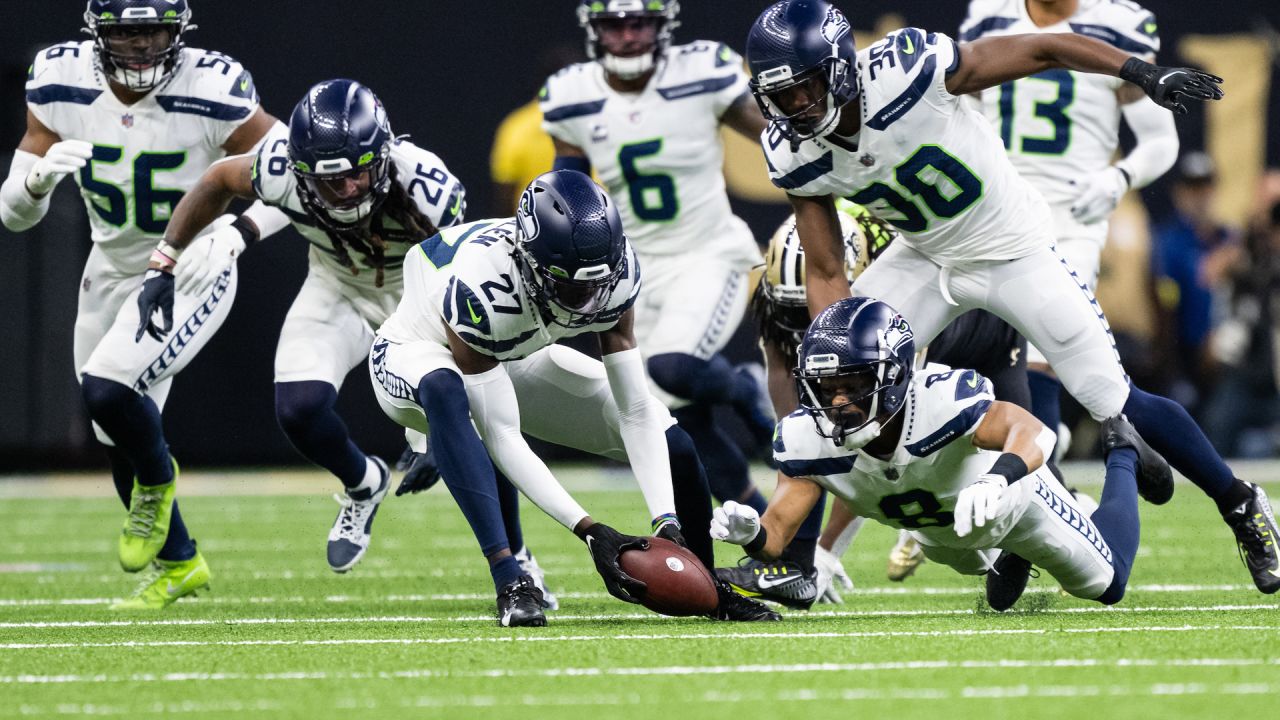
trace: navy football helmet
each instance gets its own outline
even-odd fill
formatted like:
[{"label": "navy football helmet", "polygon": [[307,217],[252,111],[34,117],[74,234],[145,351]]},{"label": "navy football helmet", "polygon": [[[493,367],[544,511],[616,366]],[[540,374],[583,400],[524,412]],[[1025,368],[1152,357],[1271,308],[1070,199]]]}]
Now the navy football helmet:
[{"label": "navy football helmet", "polygon": [[390,147],[394,138],[383,105],[369,88],[353,80],[336,79],[322,82],[312,87],[292,112],[289,123],[288,155],[291,169],[297,178],[300,199],[311,215],[330,230],[346,231],[368,221],[386,199],[390,188]]},{"label": "navy football helmet", "polygon": [[628,243],[617,208],[607,193],[582,172],[561,170],[544,173],[533,180],[521,196],[516,215],[516,249],[514,254],[526,292],[550,320],[565,327],[580,327],[591,324],[607,306],[614,290],[627,270]]},{"label": "navy football helmet", "polygon": [[[634,79],[652,70],[656,62],[670,45],[674,29],[680,25],[676,18],[680,9],[679,0],[581,0],[577,10],[579,24],[586,32],[586,50],[589,58],[600,61],[607,72],[623,79]],[[610,54],[601,44],[599,22],[636,17],[650,19],[656,23],[656,38],[652,51],[633,57],[621,57]]]},{"label": "navy football helmet", "polygon": [[[885,426],[903,408],[913,372],[914,344],[912,329],[903,317],[886,303],[867,297],[845,298],[828,307],[817,316],[806,332],[799,351],[799,365],[794,371],[801,408],[814,418],[820,434],[842,444],[845,437],[864,428],[874,420]],[[842,397],[847,399],[837,405],[835,400]]]},{"label": "navy football helmet", "polygon": [[[93,37],[98,61],[105,76],[132,90],[147,91],[156,87],[175,69],[181,54],[183,32],[196,27],[190,24],[191,12],[187,0],[89,0],[84,16],[86,27],[84,31]],[[164,47],[141,47],[131,50],[132,38],[149,35],[160,28],[168,33]]]},{"label": "navy football helmet", "polygon": [[[840,11],[822,0],[783,0],[767,8],[754,23],[747,38],[746,55],[751,75],[750,87],[764,115],[793,143],[827,134],[838,124],[844,106],[858,97],[859,91],[856,63],[856,49],[850,24]],[[792,96],[796,99],[785,103],[779,101]]]}]

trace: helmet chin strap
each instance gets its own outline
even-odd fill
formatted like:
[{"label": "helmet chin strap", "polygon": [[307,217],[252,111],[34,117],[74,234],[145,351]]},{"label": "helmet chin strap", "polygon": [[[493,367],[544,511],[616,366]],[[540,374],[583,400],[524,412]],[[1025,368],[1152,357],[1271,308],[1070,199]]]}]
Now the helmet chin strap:
[{"label": "helmet chin strap", "polygon": [[340,223],[354,225],[370,215],[373,204],[373,197],[368,197],[355,207],[342,209],[325,208],[325,212],[334,220]]},{"label": "helmet chin strap", "polygon": [[605,53],[601,59],[601,63],[607,72],[623,80],[633,80],[652,70],[654,66],[654,57],[652,53],[647,53],[633,57],[621,57]]}]

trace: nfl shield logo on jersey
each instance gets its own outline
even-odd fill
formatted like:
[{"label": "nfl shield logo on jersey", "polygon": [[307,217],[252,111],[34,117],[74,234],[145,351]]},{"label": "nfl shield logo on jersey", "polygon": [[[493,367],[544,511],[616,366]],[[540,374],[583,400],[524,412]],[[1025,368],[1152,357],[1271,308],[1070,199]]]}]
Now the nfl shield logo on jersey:
[{"label": "nfl shield logo on jersey", "polygon": [[133,127],[134,121],[134,116],[131,114],[124,114],[121,118],[121,123],[123,127],[127,129]]}]

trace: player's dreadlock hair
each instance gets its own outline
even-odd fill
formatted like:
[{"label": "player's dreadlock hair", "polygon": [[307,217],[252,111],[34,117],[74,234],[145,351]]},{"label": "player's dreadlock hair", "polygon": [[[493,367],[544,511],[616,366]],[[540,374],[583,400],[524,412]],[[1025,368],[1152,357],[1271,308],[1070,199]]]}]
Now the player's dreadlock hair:
[{"label": "player's dreadlock hair", "polygon": [[[375,287],[383,286],[386,247],[389,242],[415,243],[434,235],[439,231],[430,220],[421,212],[403,185],[397,181],[398,170],[395,163],[390,163],[390,182],[387,196],[367,222],[346,230],[325,229],[339,262],[355,275],[359,275],[359,269],[349,253],[348,248],[361,254],[376,271]],[[383,221],[387,218],[393,220],[400,228],[388,228]]]}]

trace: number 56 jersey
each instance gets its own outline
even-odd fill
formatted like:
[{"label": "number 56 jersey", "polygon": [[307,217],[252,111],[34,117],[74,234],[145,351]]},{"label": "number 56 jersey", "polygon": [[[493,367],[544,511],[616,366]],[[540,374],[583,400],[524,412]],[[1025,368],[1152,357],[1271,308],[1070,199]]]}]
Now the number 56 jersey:
[{"label": "number 56 jersey", "polygon": [[1014,483],[1005,494],[1013,508],[1002,509],[995,521],[963,538],[957,538],[953,529],[955,501],[960,491],[989,470],[1000,453],[976,448],[971,437],[995,398],[989,381],[973,370],[963,370],[932,363],[914,372],[903,413],[903,432],[896,449],[888,460],[840,448],[830,439],[818,435],[813,418],[799,410],[779,421],[773,451],[781,472],[790,477],[809,478],[845,501],[854,513],[899,528],[910,529],[946,547],[988,547],[1003,536],[1021,517],[1029,483]]},{"label": "number 56 jersey", "polygon": [[93,240],[120,273],[141,274],[177,203],[213,162],[225,156],[222,146],[234,131],[257,112],[259,99],[250,74],[234,58],[212,51],[184,47],[174,70],[160,86],[132,105],[121,104],[97,67],[93,41],[62,44],[38,52],[26,82],[26,105],[36,119],[63,139],[83,140],[94,144],[93,159],[75,176],[88,212]]},{"label": "number 56 jersey", "polygon": [[845,197],[901,230],[901,241],[942,266],[982,260],[1014,259],[1028,255],[1053,241],[1048,225],[1049,209],[1042,197],[1014,169],[998,136],[983,115],[946,90],[946,78],[960,65],[960,48],[945,35],[910,27],[890,34],[857,54],[857,71],[862,92],[843,112],[861,112],[862,125],[853,145],[827,136],[804,141],[794,148],[772,124],[761,136],[773,184],[792,195]]},{"label": "number 56 jersey", "polygon": [[588,157],[599,178],[616,202],[627,233],[641,258],[687,255],[691,252],[716,254],[747,269],[761,260],[748,226],[731,212],[723,175],[723,149],[719,134],[722,115],[748,90],[741,57],[723,44],[704,41],[668,47],[648,85],[640,93],[619,93],[608,86],[601,63],[590,62],[571,65],[549,77],[539,97],[546,131],[554,138],[580,148]]}]

